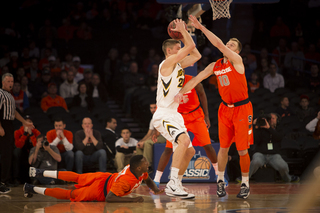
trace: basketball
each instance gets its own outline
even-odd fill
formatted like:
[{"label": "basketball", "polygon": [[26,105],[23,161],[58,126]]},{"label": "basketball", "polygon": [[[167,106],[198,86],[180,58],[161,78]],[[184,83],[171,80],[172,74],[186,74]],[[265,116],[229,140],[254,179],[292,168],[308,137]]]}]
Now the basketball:
[{"label": "basketball", "polygon": [[194,163],[194,168],[197,169],[210,169],[211,164],[209,159],[205,157],[199,157]]},{"label": "basketball", "polygon": [[[171,29],[175,29],[175,25],[174,21],[171,21],[168,26],[167,30],[170,37],[173,39],[179,40],[183,38],[182,34],[181,33],[176,31],[172,31]],[[186,30],[187,30],[187,26],[185,25]]]}]

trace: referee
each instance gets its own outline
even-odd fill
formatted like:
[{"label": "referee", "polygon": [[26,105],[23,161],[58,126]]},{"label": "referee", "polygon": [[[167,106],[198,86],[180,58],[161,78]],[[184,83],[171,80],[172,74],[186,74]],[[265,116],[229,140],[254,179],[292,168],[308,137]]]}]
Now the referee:
[{"label": "referee", "polygon": [[10,92],[13,86],[14,81],[13,80],[13,74],[7,73],[2,76],[2,89],[0,89],[0,149],[1,161],[0,159],[1,167],[1,177],[0,190],[0,194],[8,193],[12,190],[6,186],[11,179],[11,170],[13,153],[14,145],[14,130],[13,121],[15,118],[22,122],[23,125],[29,127],[34,128],[33,124],[23,119],[21,115],[15,110],[15,101]]}]

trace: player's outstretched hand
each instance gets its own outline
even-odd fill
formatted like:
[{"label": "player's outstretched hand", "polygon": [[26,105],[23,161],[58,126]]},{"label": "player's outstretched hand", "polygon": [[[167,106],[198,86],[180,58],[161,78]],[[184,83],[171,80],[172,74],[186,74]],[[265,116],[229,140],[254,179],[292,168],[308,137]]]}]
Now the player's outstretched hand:
[{"label": "player's outstretched hand", "polygon": [[161,189],[160,191],[160,189],[156,192],[155,192],[151,190],[152,193],[156,195],[159,194],[160,194],[164,192],[164,189]]},{"label": "player's outstretched hand", "polygon": [[191,15],[189,17],[190,22],[191,20],[191,25],[195,27],[196,29],[200,29],[202,25],[201,24],[195,16]]},{"label": "player's outstretched hand", "polygon": [[134,198],[133,197],[133,202],[143,202],[144,201],[143,197],[139,196]]},{"label": "player's outstretched hand", "polygon": [[179,93],[176,95],[175,94],[174,100],[175,102],[180,104],[180,103],[183,99],[183,94]]}]

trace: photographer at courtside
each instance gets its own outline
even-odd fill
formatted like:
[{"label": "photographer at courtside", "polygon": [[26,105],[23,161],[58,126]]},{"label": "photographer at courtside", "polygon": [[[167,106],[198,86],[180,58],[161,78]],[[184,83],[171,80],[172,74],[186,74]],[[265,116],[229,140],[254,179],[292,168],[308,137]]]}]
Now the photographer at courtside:
[{"label": "photographer at courtside", "polygon": [[250,166],[249,173],[250,178],[261,166],[269,165],[277,171],[279,172],[284,182],[297,182],[300,180],[299,177],[293,175],[289,175],[289,168],[287,163],[283,159],[280,154],[281,142],[283,136],[281,132],[276,129],[278,120],[278,116],[274,113],[272,113],[261,116],[253,121],[254,129],[254,141],[255,147],[254,152]]},{"label": "photographer at courtside", "polygon": [[[50,145],[46,138],[42,135],[37,136],[37,143],[35,147],[34,147],[30,150],[29,159],[29,164],[33,167],[40,169],[51,170],[57,170],[58,166],[58,162],[62,161],[61,160],[61,156],[59,151],[57,147],[53,145]],[[46,185],[51,184],[55,184],[55,180],[56,179],[43,177],[44,178],[38,178],[33,182],[34,186],[38,181],[42,184]]]}]

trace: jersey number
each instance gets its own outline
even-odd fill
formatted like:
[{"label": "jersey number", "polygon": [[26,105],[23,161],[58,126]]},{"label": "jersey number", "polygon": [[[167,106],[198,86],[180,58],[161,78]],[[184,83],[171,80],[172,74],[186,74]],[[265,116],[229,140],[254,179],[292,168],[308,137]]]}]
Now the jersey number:
[{"label": "jersey number", "polygon": [[180,88],[182,87],[184,82],[184,78],[179,78],[179,83],[177,87]]},{"label": "jersey number", "polygon": [[218,77],[220,82],[220,84],[223,88],[223,86],[226,86],[230,85],[230,82],[227,75],[223,75]]}]

